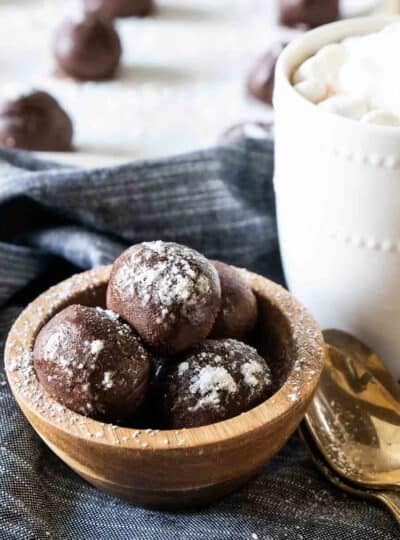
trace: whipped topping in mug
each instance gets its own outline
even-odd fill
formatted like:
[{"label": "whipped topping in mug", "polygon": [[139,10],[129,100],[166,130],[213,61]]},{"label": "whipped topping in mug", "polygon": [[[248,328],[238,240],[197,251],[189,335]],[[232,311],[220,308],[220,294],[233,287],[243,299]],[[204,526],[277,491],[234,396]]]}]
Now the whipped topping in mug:
[{"label": "whipped topping in mug", "polygon": [[322,109],[349,118],[363,122],[391,126],[400,126],[400,64],[398,57],[400,46],[400,22],[390,25],[376,33],[348,38],[339,43],[330,44],[321,48],[316,54],[305,61],[294,73],[292,82],[299,93]]}]

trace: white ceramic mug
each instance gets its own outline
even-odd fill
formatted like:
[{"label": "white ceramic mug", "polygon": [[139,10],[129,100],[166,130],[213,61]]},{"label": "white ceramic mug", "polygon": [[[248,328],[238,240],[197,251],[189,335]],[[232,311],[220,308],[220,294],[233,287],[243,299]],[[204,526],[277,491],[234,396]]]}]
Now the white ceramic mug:
[{"label": "white ceramic mug", "polygon": [[323,111],[297,93],[289,82],[294,69],[324,45],[341,40],[351,35],[359,35],[377,31],[397,19],[393,17],[373,17],[342,21],[321,27],[305,34],[290,44],[282,54],[277,64],[274,101],[276,146],[275,153],[275,183],[280,244],[286,278],[290,289],[314,315],[323,328],[338,328],[352,332],[380,353],[396,378],[400,380],[400,129],[361,123]]}]

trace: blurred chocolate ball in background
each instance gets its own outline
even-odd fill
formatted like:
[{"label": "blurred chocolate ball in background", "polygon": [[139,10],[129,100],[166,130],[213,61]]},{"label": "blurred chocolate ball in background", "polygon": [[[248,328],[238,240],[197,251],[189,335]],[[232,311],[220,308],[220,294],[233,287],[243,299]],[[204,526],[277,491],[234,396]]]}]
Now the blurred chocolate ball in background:
[{"label": "blurred chocolate ball in background", "polygon": [[272,44],[268,50],[255,64],[248,77],[247,84],[248,93],[255,98],[268,105],[272,106],[272,102],[275,76],[275,68],[279,56],[287,44],[287,43],[279,41]]},{"label": "blurred chocolate ball in background", "polygon": [[112,78],[118,68],[122,52],[121,42],[113,23],[109,20],[96,14],[88,14],[76,20],[70,19],[63,22],[56,30],[54,37],[54,54],[61,72],[76,79],[86,81],[107,79]]},{"label": "blurred chocolate ball in background", "polygon": [[92,12],[97,12],[109,17],[113,18],[137,16],[138,17],[144,17],[154,13],[155,7],[153,0],[84,0],[84,5],[87,11]]},{"label": "blurred chocolate ball in background", "polygon": [[72,147],[73,127],[71,120],[68,115],[51,95],[42,91],[35,90],[12,97],[7,97],[0,105],[0,146],[12,149],[15,148],[33,151],[70,151]]},{"label": "blurred chocolate ball in background", "polygon": [[279,20],[280,24],[291,27],[297,27],[300,25],[305,25],[311,27],[316,27],[337,20],[339,16],[339,0],[279,0]]}]

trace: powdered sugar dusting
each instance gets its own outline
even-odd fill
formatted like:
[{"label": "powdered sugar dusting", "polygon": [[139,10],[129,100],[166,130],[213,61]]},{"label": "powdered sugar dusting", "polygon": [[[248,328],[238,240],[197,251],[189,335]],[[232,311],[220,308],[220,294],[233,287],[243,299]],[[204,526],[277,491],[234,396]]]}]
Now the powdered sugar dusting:
[{"label": "powdered sugar dusting", "polygon": [[112,388],[113,386],[113,378],[114,372],[112,371],[106,371],[103,376],[102,384],[103,388],[107,390]]},{"label": "powdered sugar dusting", "polygon": [[272,383],[271,378],[269,373],[265,375],[265,368],[259,361],[255,359],[251,359],[243,364],[240,368],[241,373],[243,377],[245,384],[251,387],[258,386],[262,377],[266,377],[268,383]]},{"label": "powdered sugar dusting", "polygon": [[122,296],[127,294],[139,298],[142,307],[144,308],[150,304],[157,311],[155,321],[160,325],[175,318],[178,313],[190,318],[191,308],[195,306],[199,307],[207,301],[213,285],[212,281],[216,278],[213,267],[202,255],[191,249],[181,245],[159,241],[143,243],[135,248],[131,254],[120,266],[116,272],[115,284]]},{"label": "powdered sugar dusting", "polygon": [[186,361],[182,362],[178,365],[178,373],[180,376],[184,374],[182,373],[185,373],[189,367],[189,363]]},{"label": "powdered sugar dusting", "polygon": [[119,320],[119,315],[113,311],[109,309],[104,309],[100,307],[96,307],[97,310],[101,315],[106,317],[115,322]]},{"label": "powdered sugar dusting", "polygon": [[195,406],[190,408],[190,409],[194,411],[201,407],[205,406],[218,407],[220,404],[221,393],[225,392],[230,393],[235,393],[238,389],[237,385],[233,378],[223,366],[205,366],[191,380],[191,384],[189,390],[194,394],[199,394],[201,397]]},{"label": "powdered sugar dusting", "polygon": [[[47,342],[45,352],[48,359],[57,360],[57,351],[59,351],[60,347],[65,339],[63,332],[59,331],[52,334],[49,338]],[[59,359],[61,363],[63,359]],[[67,363],[66,361],[63,363]]]},{"label": "powdered sugar dusting", "polygon": [[7,367],[7,371],[14,372],[18,371],[25,376],[29,377],[34,373],[32,361],[33,359],[33,352],[25,352],[20,356],[18,356],[13,359],[13,361],[9,362]]},{"label": "powdered sugar dusting", "polygon": [[100,340],[95,340],[91,342],[90,347],[90,352],[94,355],[96,355],[103,350],[104,346],[104,341]]}]

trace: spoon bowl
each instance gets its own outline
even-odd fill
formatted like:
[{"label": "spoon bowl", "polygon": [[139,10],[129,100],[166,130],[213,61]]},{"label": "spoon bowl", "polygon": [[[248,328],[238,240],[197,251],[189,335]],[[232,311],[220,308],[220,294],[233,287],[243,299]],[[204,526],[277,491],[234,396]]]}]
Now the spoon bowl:
[{"label": "spoon bowl", "polygon": [[353,483],[370,488],[400,490],[400,403],[396,386],[379,357],[354,338],[338,331],[326,331],[325,336],[326,341],[335,343],[337,347],[331,344],[327,345],[327,356],[319,387],[307,412],[306,419],[307,426],[332,469]]},{"label": "spoon bowl", "polygon": [[380,501],[392,514],[400,525],[400,494],[393,491],[385,490],[380,490],[365,488],[350,482],[340,476],[329,466],[320,450],[316,444],[304,422],[299,427],[299,432],[302,440],[309,453],[314,464],[327,479],[334,485],[340,489],[352,495],[363,499]]},{"label": "spoon bowl", "polygon": [[368,346],[353,335],[341,330],[332,329],[328,329],[323,332],[324,339],[327,344],[333,346],[351,356],[363,364],[368,371],[372,372],[375,376],[393,395],[400,403],[400,385],[394,379],[379,356]]}]

